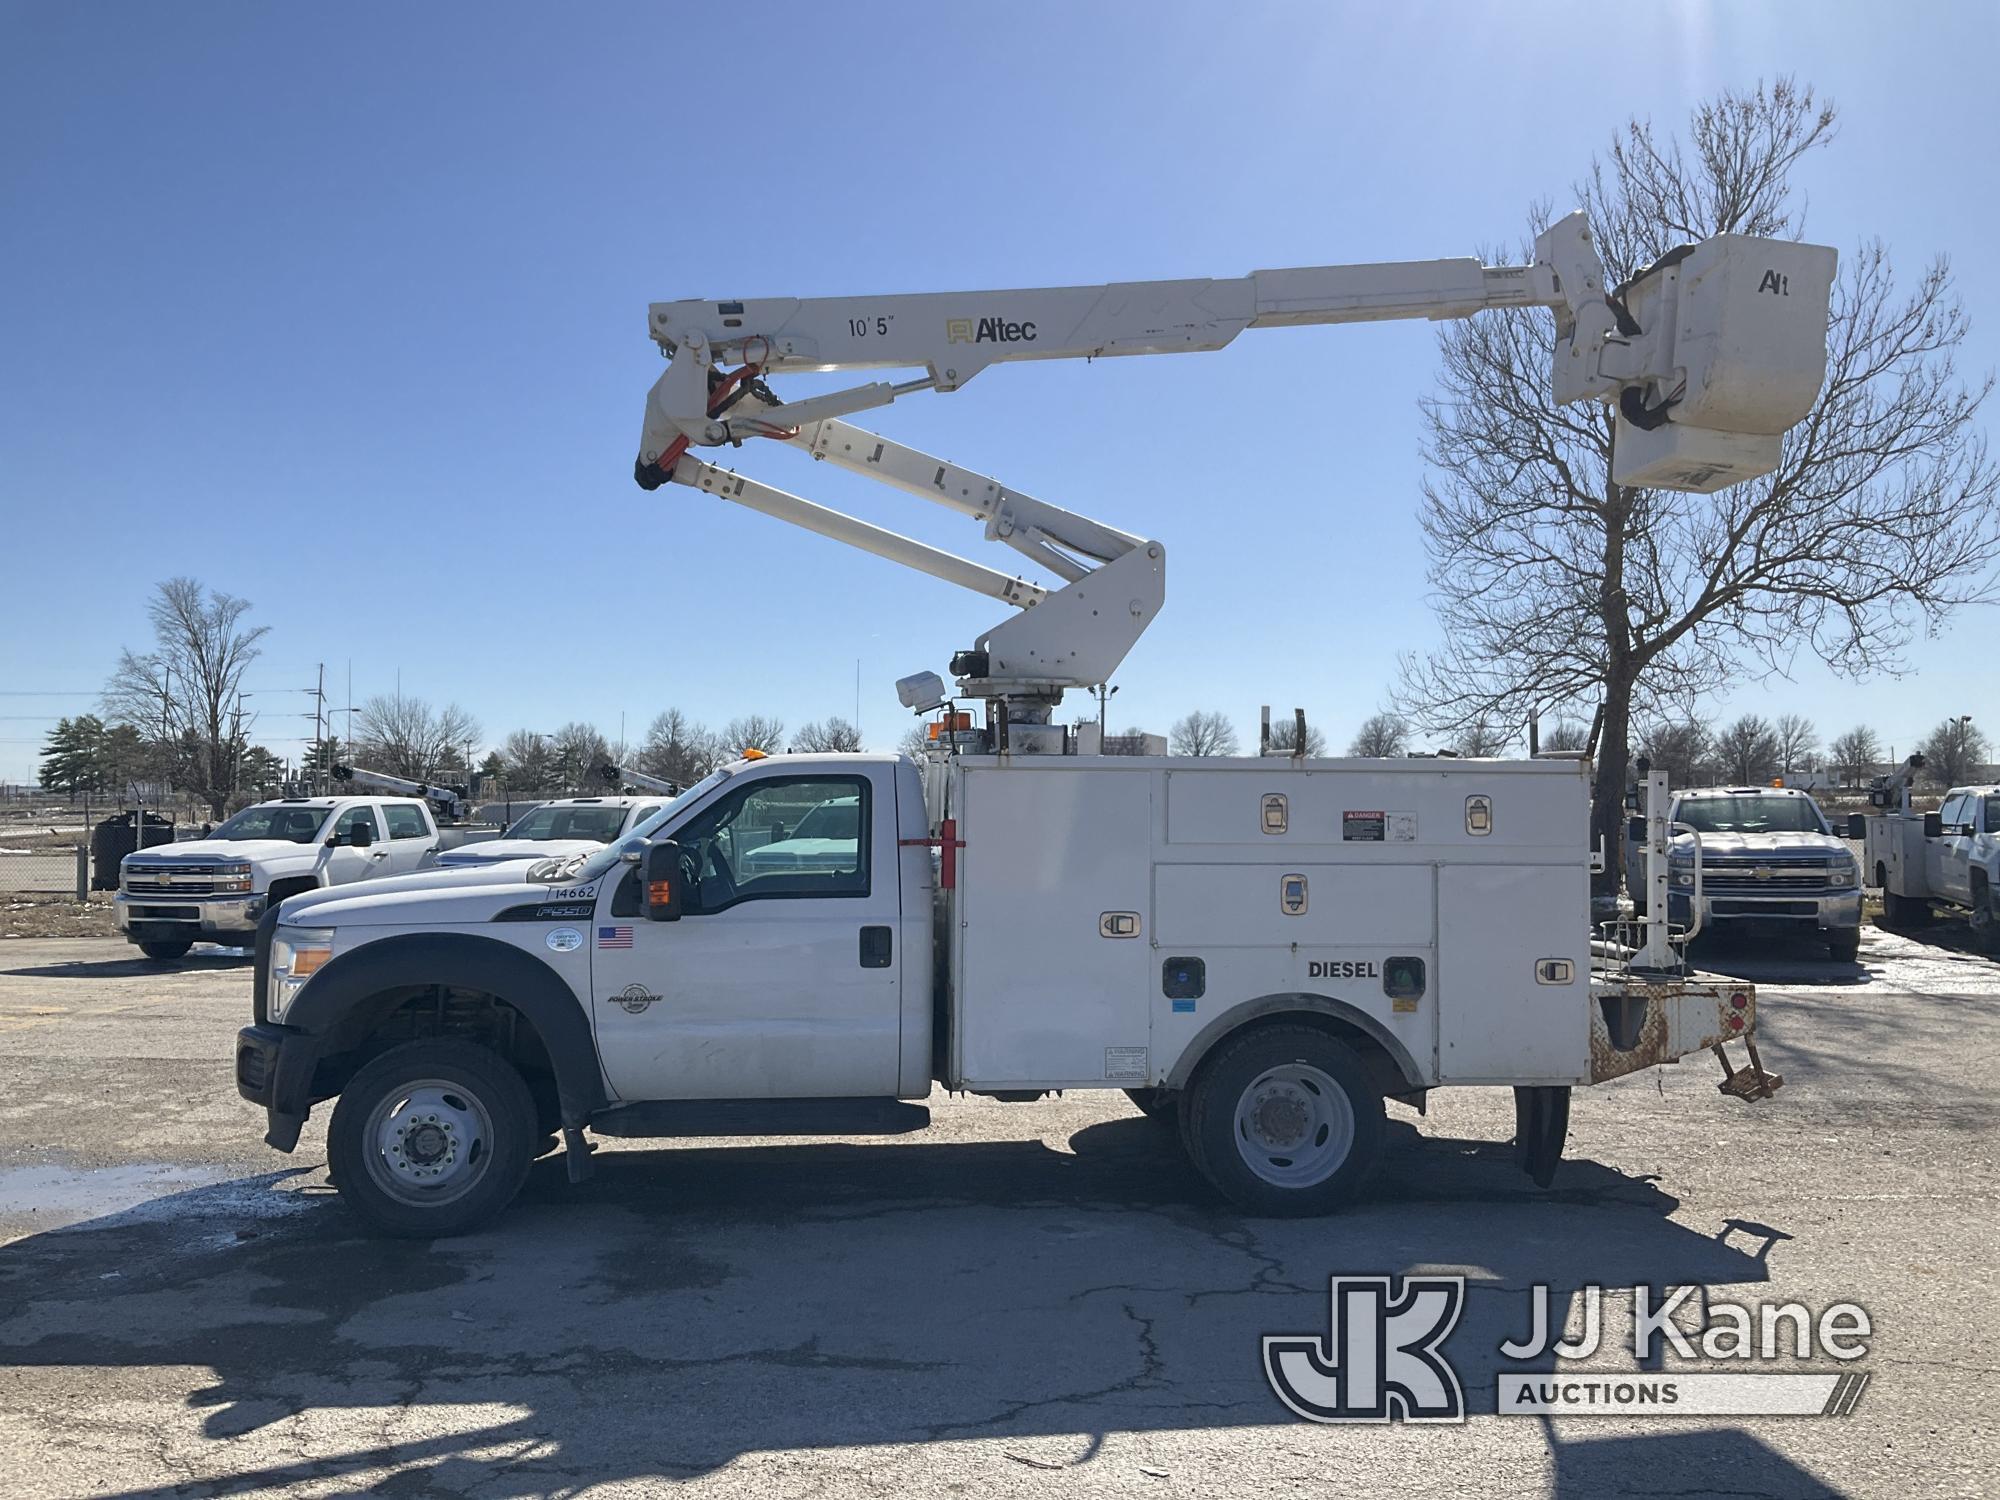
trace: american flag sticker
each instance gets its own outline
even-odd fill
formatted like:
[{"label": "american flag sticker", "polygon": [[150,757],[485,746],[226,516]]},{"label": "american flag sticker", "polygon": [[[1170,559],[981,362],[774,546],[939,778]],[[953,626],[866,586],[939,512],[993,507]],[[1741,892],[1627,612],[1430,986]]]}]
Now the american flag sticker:
[{"label": "american flag sticker", "polygon": [[631,949],[634,945],[634,927],[622,926],[601,926],[597,928],[597,948],[601,950],[612,949]]}]

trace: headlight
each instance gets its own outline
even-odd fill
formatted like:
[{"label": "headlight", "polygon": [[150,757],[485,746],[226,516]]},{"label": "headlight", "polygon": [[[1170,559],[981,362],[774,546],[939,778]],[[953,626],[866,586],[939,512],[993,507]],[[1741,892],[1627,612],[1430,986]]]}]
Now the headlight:
[{"label": "headlight", "polygon": [[247,862],[217,865],[212,889],[218,893],[247,893],[253,889],[253,866]]},{"label": "headlight", "polygon": [[1692,888],[1695,878],[1692,864],[1673,867],[1671,878],[1672,884],[1677,887],[1684,888]]},{"label": "headlight", "polygon": [[330,928],[304,928],[280,926],[274,936],[271,951],[270,983],[267,1010],[271,1020],[280,1020],[308,979],[332,957],[334,930]]},{"label": "headlight", "polygon": [[1828,878],[1829,887],[1844,888],[1858,884],[1858,863],[1850,854],[1842,861],[1837,861],[1829,867]]}]

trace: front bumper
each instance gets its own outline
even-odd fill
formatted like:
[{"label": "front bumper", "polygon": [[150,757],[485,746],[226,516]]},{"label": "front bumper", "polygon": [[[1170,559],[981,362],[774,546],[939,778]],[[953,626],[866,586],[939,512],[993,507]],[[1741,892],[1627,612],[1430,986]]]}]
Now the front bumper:
[{"label": "front bumper", "polygon": [[[1769,896],[1735,893],[1711,895],[1703,893],[1703,928],[1732,923],[1765,923],[1813,927],[1821,931],[1858,930],[1861,925],[1862,893],[1857,887],[1834,892],[1773,894]],[[1686,926],[1691,920],[1691,899],[1688,893],[1674,892],[1670,894],[1670,922]]]},{"label": "front bumper", "polygon": [[198,899],[135,895],[120,890],[113,900],[117,922],[131,942],[207,940],[247,946],[265,909],[265,897],[260,894],[203,897]]},{"label": "front bumper", "polygon": [[321,1049],[319,1038],[303,1031],[262,1021],[238,1031],[235,1057],[238,1093],[251,1103],[263,1106],[267,1114],[266,1143],[287,1153],[294,1148],[312,1102],[312,1085]]}]

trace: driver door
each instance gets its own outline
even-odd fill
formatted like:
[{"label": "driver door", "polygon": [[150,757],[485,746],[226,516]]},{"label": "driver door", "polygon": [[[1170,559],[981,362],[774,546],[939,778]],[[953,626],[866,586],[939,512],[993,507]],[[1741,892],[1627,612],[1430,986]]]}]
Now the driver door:
[{"label": "driver door", "polygon": [[[324,849],[322,863],[324,882],[328,886],[354,882],[383,873],[390,852],[384,842],[381,823],[372,805],[358,804],[348,809],[339,816],[329,833],[329,846]],[[370,841],[367,847],[355,847],[356,829],[367,828]]]},{"label": "driver door", "polygon": [[[682,822],[660,833],[682,847],[682,919],[650,922],[640,912],[636,870],[607,882],[591,932],[594,1025],[607,1079],[627,1100],[896,1096],[900,1053],[901,953],[894,947],[900,914],[893,767],[862,764],[840,770],[740,776]],[[814,822],[831,836],[803,840],[788,836],[809,812],[832,805]]]}]

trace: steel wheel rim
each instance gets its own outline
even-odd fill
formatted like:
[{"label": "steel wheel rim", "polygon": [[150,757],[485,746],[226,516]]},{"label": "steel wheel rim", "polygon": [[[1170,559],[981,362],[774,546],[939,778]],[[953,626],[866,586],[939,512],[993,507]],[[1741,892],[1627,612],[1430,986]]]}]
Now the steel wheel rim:
[{"label": "steel wheel rim", "polygon": [[1296,1190],[1319,1185],[1340,1169],[1352,1151],[1356,1132],[1355,1112],[1345,1092],[1332,1077],[1317,1067],[1294,1062],[1264,1071],[1242,1090],[1235,1113],[1234,1132],[1238,1153],[1254,1177],[1274,1186]]},{"label": "steel wheel rim", "polygon": [[483,1179],[493,1157],[494,1129],[490,1112],[476,1093],[456,1082],[426,1078],[406,1084],[384,1096],[371,1111],[363,1134],[366,1164],[372,1183],[398,1202],[433,1208],[458,1200]]}]

